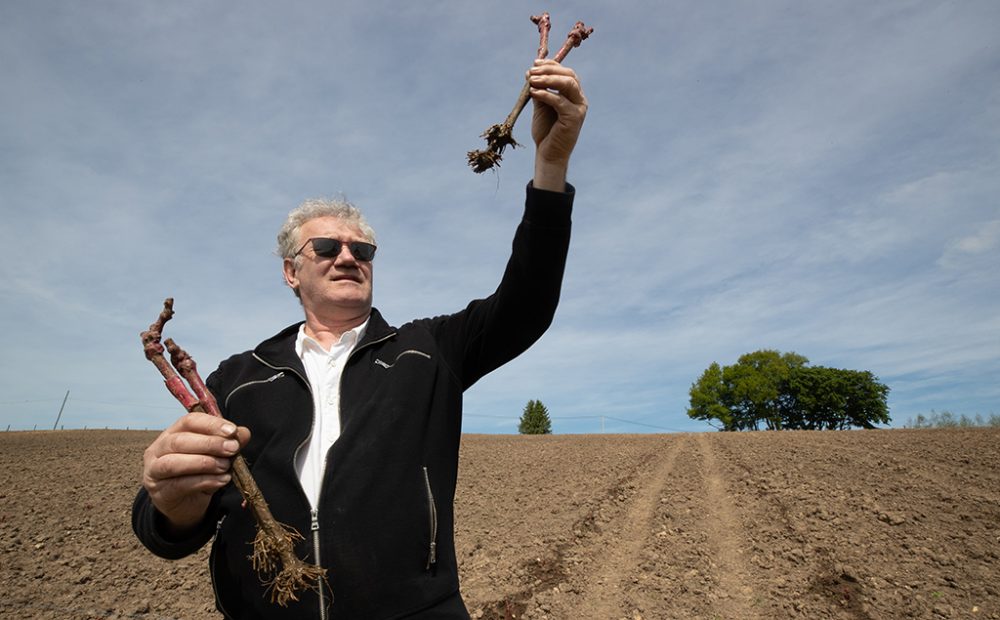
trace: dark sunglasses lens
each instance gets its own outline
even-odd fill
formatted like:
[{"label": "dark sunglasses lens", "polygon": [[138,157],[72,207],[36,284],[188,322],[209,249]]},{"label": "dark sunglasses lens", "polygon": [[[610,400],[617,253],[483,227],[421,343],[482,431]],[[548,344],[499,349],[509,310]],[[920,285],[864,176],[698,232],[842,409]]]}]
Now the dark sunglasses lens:
[{"label": "dark sunglasses lens", "polygon": [[317,256],[329,258],[338,256],[341,250],[341,243],[339,240],[328,238],[314,238],[312,240],[313,250]]},{"label": "dark sunglasses lens", "polygon": [[372,244],[364,242],[353,242],[347,245],[351,253],[357,260],[366,261],[371,261],[375,254],[376,246]]}]

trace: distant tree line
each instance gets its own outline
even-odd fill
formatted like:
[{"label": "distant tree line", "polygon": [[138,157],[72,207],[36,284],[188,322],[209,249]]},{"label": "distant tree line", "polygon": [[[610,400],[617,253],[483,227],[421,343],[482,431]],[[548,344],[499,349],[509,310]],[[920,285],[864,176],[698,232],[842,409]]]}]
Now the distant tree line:
[{"label": "distant tree line", "polygon": [[962,414],[958,416],[948,411],[940,412],[932,411],[928,415],[919,414],[914,418],[909,419],[904,428],[924,429],[929,428],[947,428],[1000,427],[1000,414],[991,414],[987,417],[977,414],[973,417]]},{"label": "distant tree line", "polygon": [[808,365],[808,359],[795,353],[782,353],[772,350],[760,350],[740,357],[736,364],[725,367],[713,362],[691,387],[689,417],[706,421],[726,431],[770,429],[836,430],[857,427],[871,428],[890,422],[887,400],[889,388],[869,372]]}]

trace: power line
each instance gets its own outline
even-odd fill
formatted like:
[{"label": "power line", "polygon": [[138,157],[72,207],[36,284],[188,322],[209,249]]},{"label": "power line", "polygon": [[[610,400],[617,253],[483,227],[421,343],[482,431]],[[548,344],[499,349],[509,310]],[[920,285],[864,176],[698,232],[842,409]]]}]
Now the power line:
[{"label": "power line", "polygon": [[672,432],[687,432],[680,429],[658,426],[645,423],[622,419],[610,416],[599,416],[609,420],[613,420],[618,422],[641,426]]},{"label": "power line", "polygon": [[179,405],[158,405],[137,403],[123,402],[100,401],[77,398],[73,398],[73,402],[92,404],[107,406],[124,406],[147,409],[171,409],[175,410],[179,408]]},{"label": "power line", "polygon": [[[605,419],[606,420],[668,432],[687,432],[681,429],[672,428],[613,416],[601,415],[568,415],[564,416],[549,416],[552,421],[583,420],[602,420],[602,433]],[[74,397],[67,404],[78,403],[111,407],[129,407],[137,409],[151,409],[174,410],[179,408],[175,405],[158,405],[143,403],[122,402],[93,400],[84,398]],[[482,418],[515,422],[519,420],[519,415],[496,415],[472,413],[464,413],[463,418]],[[19,401],[10,401],[0,402],[0,406],[8,406],[38,403],[48,403],[60,401],[64,399],[53,398],[51,399],[31,399]]]},{"label": "power line", "polygon": [[[137,403],[117,401],[118,402],[93,400],[76,397],[71,397],[67,404],[79,403],[92,404],[106,406],[125,406],[144,409],[177,409],[177,405],[159,405],[144,403]],[[31,399],[16,401],[8,401],[0,402],[0,406],[12,406],[30,404],[59,402],[64,399],[58,398],[53,398],[51,399]]]},{"label": "power line", "polygon": [[[592,420],[596,419],[605,420],[610,420],[625,424],[640,426],[668,432],[687,432],[685,430],[655,425],[606,415],[579,415],[575,416],[549,416],[552,421],[563,420]],[[502,416],[482,414],[465,414],[464,417],[471,418],[483,418],[509,420],[514,421],[520,418],[516,416]]]}]

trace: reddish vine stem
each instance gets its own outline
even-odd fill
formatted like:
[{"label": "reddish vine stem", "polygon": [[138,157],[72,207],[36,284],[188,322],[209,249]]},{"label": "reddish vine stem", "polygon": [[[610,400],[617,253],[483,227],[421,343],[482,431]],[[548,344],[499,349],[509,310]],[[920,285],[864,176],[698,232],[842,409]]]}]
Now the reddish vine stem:
[{"label": "reddish vine stem", "polygon": [[540,16],[530,16],[531,21],[538,26],[540,37],[540,42],[537,54],[537,59],[543,59],[547,57],[548,53],[548,41],[551,25],[550,14],[544,11]]},{"label": "reddish vine stem", "polygon": [[[298,599],[297,592],[307,589],[319,590],[326,582],[326,569],[304,562],[294,554],[294,543],[303,538],[297,531],[278,522],[274,518],[242,455],[238,454],[232,460],[233,480],[257,522],[257,535],[253,543],[252,564],[271,592],[271,601],[283,606]],[[160,343],[163,328],[173,315],[173,298],[164,300],[164,307],[157,319],[141,336],[146,357],[161,372],[169,392],[190,412],[202,412],[222,418],[216,401],[199,374],[194,359],[171,339]],[[171,357],[169,364],[164,356],[164,343]],[[193,392],[193,396],[184,384],[185,379]]]},{"label": "reddish vine stem", "polygon": [[568,35],[566,40],[563,45],[554,58],[557,62],[561,62],[572,49],[578,47],[593,33],[594,29],[586,27],[583,22],[578,21]]},{"label": "reddish vine stem", "polygon": [[[526,81],[511,112],[503,123],[491,126],[481,136],[486,139],[487,149],[467,152],[468,164],[477,174],[499,166],[505,147],[515,148],[520,145],[515,141],[512,134],[513,126],[530,99],[530,84]],[[566,40],[554,58],[555,62],[561,62],[572,49],[578,46],[593,33],[594,28],[587,28],[583,22],[578,21],[568,35]],[[550,15],[546,12],[539,16],[532,16],[531,21],[537,25],[540,33],[540,41],[537,58],[544,59],[548,54],[548,38],[551,27]]]}]

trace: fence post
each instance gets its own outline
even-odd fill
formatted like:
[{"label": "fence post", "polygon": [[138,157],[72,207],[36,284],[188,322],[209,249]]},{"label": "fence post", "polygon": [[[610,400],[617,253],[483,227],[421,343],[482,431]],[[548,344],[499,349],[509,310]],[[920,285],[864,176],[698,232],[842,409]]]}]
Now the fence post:
[{"label": "fence post", "polygon": [[60,419],[67,401],[70,393],[68,389],[61,406],[55,423],[53,427],[53,431],[57,429]]}]

